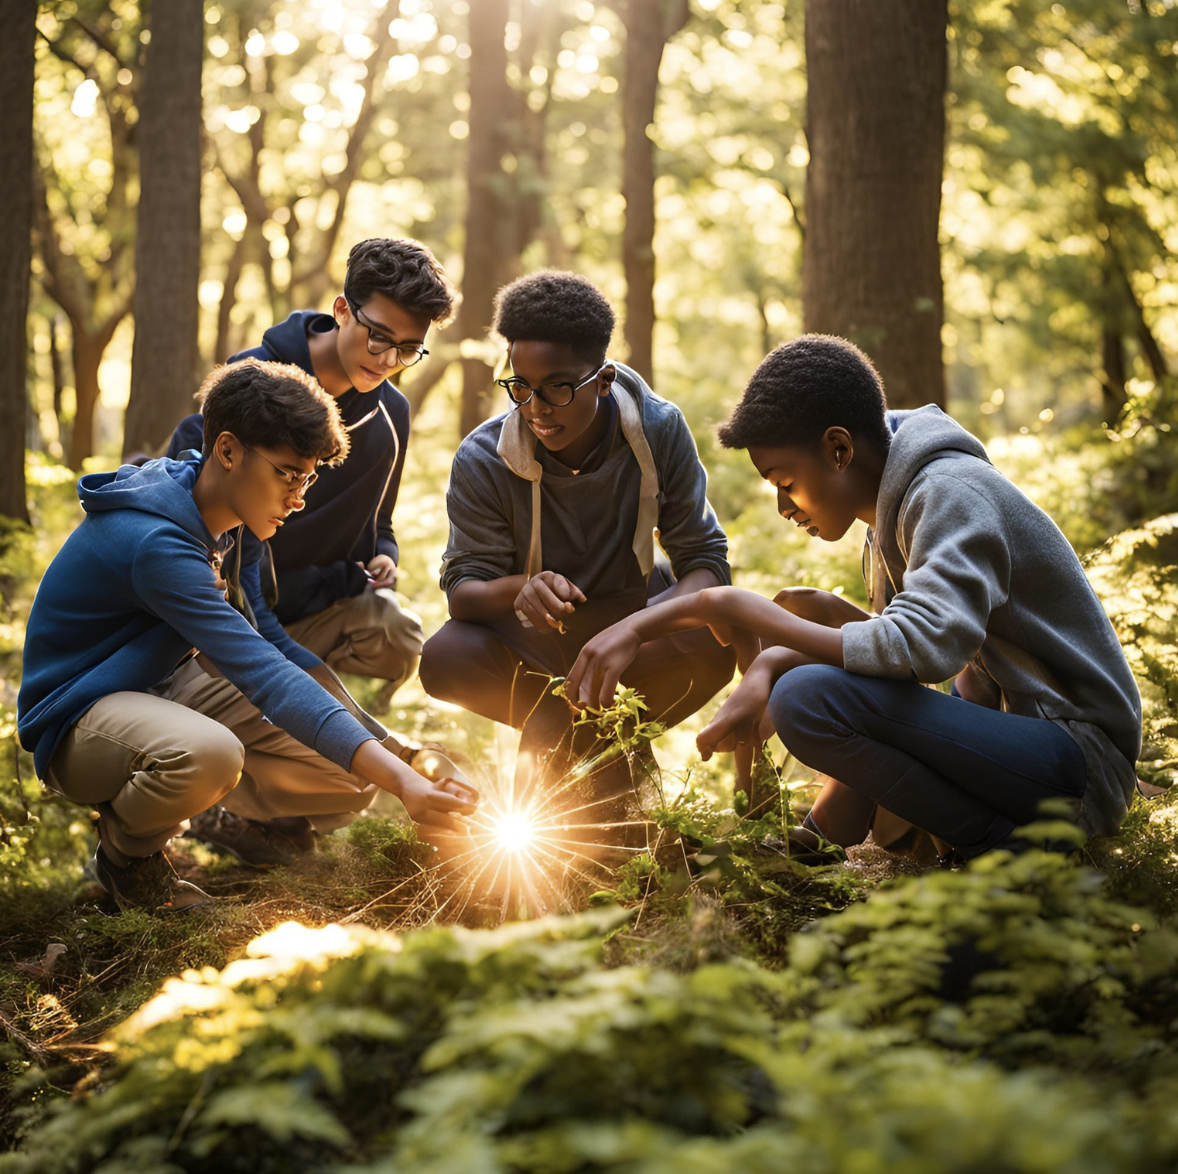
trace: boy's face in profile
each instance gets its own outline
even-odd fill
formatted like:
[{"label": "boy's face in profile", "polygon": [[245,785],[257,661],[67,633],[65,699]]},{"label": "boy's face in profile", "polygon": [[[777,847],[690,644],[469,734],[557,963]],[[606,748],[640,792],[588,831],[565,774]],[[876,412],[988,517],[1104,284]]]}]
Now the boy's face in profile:
[{"label": "boy's face in profile", "polygon": [[344,296],[337,297],[333,309],[339,328],[336,340],[337,353],[344,371],[352,386],[361,393],[371,392],[405,365],[395,344],[424,345],[431,321],[427,315],[410,311],[380,292],[371,295],[363,305],[355,308],[360,312],[355,314]]},{"label": "boy's face in profile", "polygon": [[[577,467],[602,438],[609,421],[608,415],[600,410],[602,399],[609,394],[610,382],[605,376],[614,370],[608,366],[600,372],[566,345],[539,341],[515,341],[511,346],[509,354],[511,373],[528,384],[532,391],[531,399],[518,409],[541,444],[571,467]],[[560,407],[549,403],[536,390],[558,401],[566,398],[573,387],[572,400]]]},{"label": "boy's face in profile", "polygon": [[281,527],[288,516],[301,510],[308,477],[314,480],[316,463],[313,458],[300,457],[290,446],[280,444],[248,446],[236,440],[238,448],[234,455],[238,457],[231,466],[227,499],[230,508],[257,538],[264,541],[272,537]]},{"label": "boy's face in profile", "polygon": [[[750,447],[748,453],[760,476],[776,488],[778,509],[783,518],[803,528],[810,536],[833,542],[843,537],[860,514],[862,503],[855,477],[847,475],[854,452],[843,429],[830,429],[817,446]],[[836,432],[846,438],[846,443],[831,434]]]}]

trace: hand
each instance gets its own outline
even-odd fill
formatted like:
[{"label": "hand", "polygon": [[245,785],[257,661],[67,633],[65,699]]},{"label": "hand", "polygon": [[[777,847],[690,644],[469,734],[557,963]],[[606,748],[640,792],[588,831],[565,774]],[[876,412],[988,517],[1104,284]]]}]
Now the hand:
[{"label": "hand", "polygon": [[373,588],[391,588],[395,586],[398,575],[398,567],[390,555],[378,554],[371,559],[365,568],[371,579]]},{"label": "hand", "polygon": [[516,615],[523,626],[541,629],[550,628],[563,632],[563,619],[574,612],[577,604],[586,602],[584,592],[564,576],[552,571],[542,571],[528,580],[515,599],[513,606]]},{"label": "hand", "polygon": [[419,835],[426,840],[434,833],[442,833],[449,836],[469,836],[469,825],[456,817],[472,815],[477,808],[479,794],[472,786],[450,779],[434,782],[407,768],[402,779],[399,796],[409,815],[419,827]]},{"label": "hand", "polygon": [[574,706],[604,708],[612,704],[616,688],[621,676],[633,661],[642,645],[630,619],[623,619],[592,638],[582,649],[565,682],[564,695]]},{"label": "hand", "polygon": [[415,771],[375,738],[360,742],[350,764],[351,773],[363,781],[386,790],[401,800],[410,816],[423,832],[439,832],[455,836],[469,836],[469,828],[460,817],[471,814],[477,809],[478,792],[451,779],[434,782]]},{"label": "hand", "polygon": [[776,677],[767,664],[757,661],[748,670],[737,687],[725,702],[709,724],[697,735],[697,746],[703,760],[708,761],[714,752],[732,752],[740,743],[763,743],[775,731],[766,708]]}]

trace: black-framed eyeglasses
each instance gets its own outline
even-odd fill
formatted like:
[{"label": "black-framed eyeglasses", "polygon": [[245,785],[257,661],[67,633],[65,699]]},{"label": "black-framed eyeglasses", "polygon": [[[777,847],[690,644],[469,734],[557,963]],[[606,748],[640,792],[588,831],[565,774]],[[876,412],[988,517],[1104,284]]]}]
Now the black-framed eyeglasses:
[{"label": "black-framed eyeglasses", "polygon": [[410,367],[429,354],[428,350],[423,344],[407,342],[399,343],[389,338],[382,327],[370,321],[350,298],[346,298],[349,308],[356,319],[367,331],[367,349],[370,354],[380,355],[395,347],[401,367]]},{"label": "black-framed eyeglasses", "polygon": [[288,487],[293,488],[301,497],[319,477],[318,471],[314,470],[309,473],[301,474],[294,470],[280,466],[271,460],[258,450],[243,444],[242,446],[246,451],[258,456],[270,464],[281,479]]},{"label": "black-framed eyeglasses", "polygon": [[496,379],[495,382],[506,391],[517,406],[526,405],[536,394],[543,402],[555,407],[567,406],[574,398],[576,391],[598,377],[608,364],[608,362],[577,383],[565,382],[555,382],[543,384],[539,388],[534,388],[521,378],[517,376]]}]

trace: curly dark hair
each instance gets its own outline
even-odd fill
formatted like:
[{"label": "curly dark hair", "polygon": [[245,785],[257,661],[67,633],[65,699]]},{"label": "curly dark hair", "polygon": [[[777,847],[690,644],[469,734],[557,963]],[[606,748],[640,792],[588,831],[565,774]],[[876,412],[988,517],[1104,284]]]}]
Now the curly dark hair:
[{"label": "curly dark hair", "polygon": [[587,279],[570,271],[542,270],[522,277],[500,288],[495,298],[493,329],[508,342],[533,341],[556,343],[569,347],[581,360],[598,365],[604,363],[615,323],[615,314],[602,293]]},{"label": "curly dark hair", "polygon": [[337,465],[346,458],[351,443],[334,398],[324,391],[315,379],[297,366],[249,358],[215,368],[203,382],[197,396],[202,402],[204,456],[210,456],[215,439],[223,432],[230,432],[246,446],[287,445],[301,458],[314,458],[320,464]]},{"label": "curly dark hair", "polygon": [[828,428],[841,425],[853,436],[886,451],[891,438],[886,418],[886,395],[879,375],[868,356],[847,340],[833,336],[808,334],[775,348],[758,366],[730,419],[717,430],[721,445],[734,450],[755,447],[815,447]]},{"label": "curly dark hair", "polygon": [[353,305],[361,307],[375,294],[380,293],[410,312],[428,315],[432,322],[442,324],[450,319],[455,308],[457,295],[440,264],[425,245],[410,239],[373,238],[357,243],[349,253],[343,293]]}]

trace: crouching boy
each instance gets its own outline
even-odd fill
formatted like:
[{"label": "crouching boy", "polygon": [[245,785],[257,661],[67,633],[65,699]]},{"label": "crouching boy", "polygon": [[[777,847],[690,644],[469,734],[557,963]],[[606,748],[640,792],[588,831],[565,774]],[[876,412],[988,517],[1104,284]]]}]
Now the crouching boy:
[{"label": "crouching boy", "polygon": [[[595,703],[646,640],[707,625],[758,636],[764,649],[698,742],[704,756],[777,733],[800,761],[832,777],[809,818],[809,831],[844,845],[863,839],[877,805],[924,829],[968,859],[1003,844],[1051,798],[1069,799],[1088,833],[1109,835],[1118,827],[1133,791],[1141,731],[1140,695],[1116,636],[1074,553],[1055,524],[990,464],[982,444],[935,406],[888,412],[881,382],[867,356],[842,339],[807,335],[775,350],[762,362],[719,438],[727,447],[746,449],[758,474],[776,488],[779,513],[814,537],[835,542],[860,518],[869,526],[865,566],[873,616],[825,592],[789,592],[777,604],[745,591],[715,588],[635,614],[589,642],[569,677],[569,690],[583,702]],[[922,686],[955,679],[954,696]]]},{"label": "crouching boy", "polygon": [[[93,865],[97,878],[121,905],[177,910],[208,901],[203,890],[176,877],[162,851],[190,818],[218,804],[265,831],[267,822],[295,840],[344,825],[368,805],[378,787],[398,795],[416,822],[460,835],[474,796],[457,796],[415,773],[380,742],[342,698],[332,695],[311,676],[321,664],[296,665],[228,603],[218,571],[226,533],[241,524],[265,541],[297,510],[320,465],[346,456],[348,440],[333,399],[299,368],[249,360],[215,370],[204,384],[204,456],[186,461],[163,459],[81,478],[78,490],[86,516],[51,563],[39,587],[28,622],[17,722],[22,745],[32,752],[38,774],[53,790],[99,811],[99,841]],[[197,653],[233,684],[247,703],[232,728],[176,699],[177,665]],[[252,758],[283,765],[263,788],[250,772]]]},{"label": "crouching boy", "polygon": [[[494,328],[508,343],[509,374],[497,381],[510,399],[510,410],[473,430],[456,451],[447,498],[450,531],[441,577],[452,618],[425,644],[419,673],[427,693],[522,730],[523,758],[547,766],[545,786],[558,785],[562,770],[588,749],[592,734],[571,729],[574,715],[565,701],[547,691],[551,677],[566,674],[587,639],[622,617],[643,611],[654,598],[678,599],[730,582],[726,538],[706,498],[706,477],[683,415],[674,405],[654,394],[637,373],[606,357],[615,317],[607,301],[589,281],[572,273],[545,270],[504,286],[497,296]],[[660,636],[642,644],[621,679],[642,694],[651,717],[671,726],[702,707],[733,675],[735,656],[706,631]],[[598,799],[612,798],[630,786],[629,774],[619,771],[595,781]],[[655,563],[655,530],[670,565]]]}]

